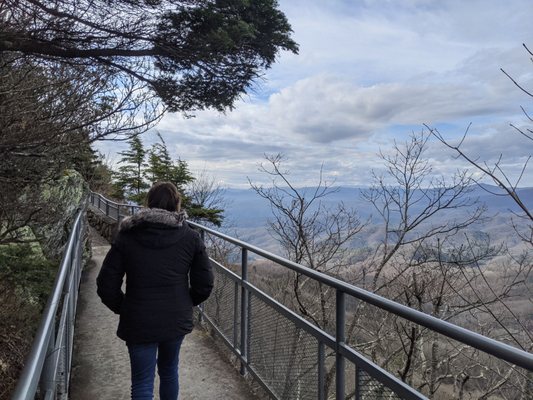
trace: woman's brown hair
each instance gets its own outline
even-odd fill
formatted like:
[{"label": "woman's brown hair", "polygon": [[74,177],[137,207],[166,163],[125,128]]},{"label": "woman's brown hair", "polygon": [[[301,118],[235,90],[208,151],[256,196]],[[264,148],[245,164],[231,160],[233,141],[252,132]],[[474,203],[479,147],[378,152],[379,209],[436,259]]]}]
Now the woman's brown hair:
[{"label": "woman's brown hair", "polygon": [[148,193],[147,199],[149,208],[157,208],[164,209],[168,211],[179,211],[181,204],[181,196],[177,189],[175,185],[169,182],[156,182],[150,189]]}]

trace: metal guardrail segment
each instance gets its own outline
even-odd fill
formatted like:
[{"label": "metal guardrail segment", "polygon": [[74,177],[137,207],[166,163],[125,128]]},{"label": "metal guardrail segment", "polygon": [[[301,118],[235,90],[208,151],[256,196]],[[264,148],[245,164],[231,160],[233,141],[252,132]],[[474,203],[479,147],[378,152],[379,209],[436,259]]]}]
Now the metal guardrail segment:
[{"label": "metal guardrail segment", "polygon": [[307,276],[363,301],[448,337],[528,370],[533,372],[533,354],[476,333],[448,322],[411,308],[322,273],[311,269],[239,240],[194,222],[188,222],[193,226],[247,250],[297,272]]},{"label": "metal guardrail segment", "polygon": [[[73,339],[73,332],[76,309],[78,290],[81,274],[83,247],[83,242],[82,238],[85,225],[85,209],[81,209],[78,213],[74,222],[52,290],[44,310],[42,318],[16,388],[12,396],[12,400],[25,400],[34,399],[37,392],[40,391],[42,398],[67,398],[71,363]],[[58,317],[58,309],[61,304],[61,311]]]},{"label": "metal guardrail segment", "polygon": [[[405,399],[427,399],[415,390],[366,358],[336,338],[328,334],[269,296],[216,261],[212,262],[218,276],[222,276],[238,284],[250,295],[264,303],[282,318],[290,322],[296,328],[305,332],[318,341],[316,367],[318,380],[324,379],[323,373],[325,367],[323,358],[325,354],[320,355],[321,349],[327,348],[358,366],[370,376]],[[251,368],[249,358],[253,357],[248,346],[246,355],[239,351],[240,347],[234,345],[231,340],[231,332],[225,332],[220,329],[220,321],[212,317],[210,307],[203,308],[204,318],[224,340],[226,344],[232,348],[247,369]],[[280,398],[264,379],[256,369],[254,375],[274,398]],[[345,399],[343,388],[345,383],[342,379],[335,391],[339,399]],[[320,390],[324,386],[318,386],[315,391],[320,399]],[[241,306],[241,313],[249,308],[248,304]],[[212,300],[219,303],[226,300],[214,297]],[[241,347],[249,336],[243,338],[241,330]],[[233,311],[233,319],[237,318],[239,314]],[[281,348],[280,351],[286,351],[286,348]],[[259,318],[254,316],[252,310],[252,318]],[[250,314],[246,310],[244,314]]]},{"label": "metal guardrail segment", "polygon": [[[358,353],[344,342],[345,296],[349,295],[367,303],[496,357],[533,372],[533,354],[518,349],[421,312],[283,258],[267,251],[194,222],[189,221],[190,225],[205,233],[215,236],[240,248],[242,253],[240,277],[214,261],[215,269],[223,281],[232,283],[225,286],[216,287],[215,291],[220,290],[220,294],[211,297],[199,311],[201,317],[210,324],[241,361],[241,373],[251,373],[273,397],[285,399],[287,385],[291,382],[285,382],[285,389],[281,388],[280,383],[267,371],[261,371],[261,364],[257,364],[257,356],[268,356],[255,354],[257,343],[250,340],[258,326],[255,314],[258,304],[268,308],[268,315],[286,328],[290,328],[316,342],[314,353],[306,358],[315,370],[317,383],[313,392],[312,399],[325,399],[324,384],[325,354],[328,349],[334,352],[336,361],[335,388],[335,398],[345,400],[346,359],[355,365],[354,381],[356,386],[353,395],[356,400],[362,399],[366,383],[375,380],[372,385],[381,385],[391,392],[387,398],[418,399],[427,398],[397,378]],[[248,251],[336,289],[336,337],[332,337],[262,292],[247,281]],[[90,199],[92,205],[100,209],[107,215],[118,220],[127,215],[135,213],[140,207],[115,203],[94,192]],[[229,308],[222,312],[219,304],[214,308],[212,301],[223,301]],[[307,392],[300,386],[296,389],[301,399],[306,397],[302,393]],[[296,379],[287,372],[286,380]],[[109,209],[117,209],[115,216],[111,215]],[[221,315],[231,320],[222,322]],[[231,318],[225,314],[231,314]]]}]

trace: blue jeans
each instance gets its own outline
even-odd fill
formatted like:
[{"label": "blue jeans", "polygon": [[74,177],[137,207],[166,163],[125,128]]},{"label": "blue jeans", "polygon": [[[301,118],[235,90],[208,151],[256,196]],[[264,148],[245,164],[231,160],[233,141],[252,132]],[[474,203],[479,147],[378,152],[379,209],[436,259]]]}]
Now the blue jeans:
[{"label": "blue jeans", "polygon": [[177,400],[179,391],[178,372],[179,354],[184,335],[173,340],[157,343],[128,344],[128,349],[130,357],[131,371],[131,400],[152,400],[153,396],[155,369],[156,363],[160,380],[160,389],[159,387],[160,400]]}]

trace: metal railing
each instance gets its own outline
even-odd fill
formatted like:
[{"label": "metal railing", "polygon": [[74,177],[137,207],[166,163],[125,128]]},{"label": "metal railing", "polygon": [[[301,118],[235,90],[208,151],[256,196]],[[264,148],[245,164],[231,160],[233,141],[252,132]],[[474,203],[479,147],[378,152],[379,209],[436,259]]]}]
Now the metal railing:
[{"label": "metal railing", "polygon": [[98,209],[107,216],[113,219],[118,221],[124,217],[134,214],[140,207],[136,205],[133,205],[118,203],[110,200],[98,193],[90,192],[89,199],[89,203],[94,207]]},{"label": "metal railing", "polygon": [[[235,351],[245,368],[252,373],[274,398],[290,398],[280,396],[280,391],[272,390],[264,380],[260,373],[254,369],[254,358],[249,344],[251,331],[250,320],[253,313],[249,297],[253,296],[289,321],[299,329],[316,339],[317,358],[316,362],[318,387],[314,398],[324,399],[323,389],[325,360],[325,346],[334,351],[336,356],[336,382],[335,387],[336,399],[345,399],[346,368],[345,361],[349,361],[355,365],[354,379],[356,384],[350,386],[363,390],[362,380],[366,380],[366,384],[375,385],[380,384],[398,396],[394,397],[389,393],[378,398],[425,399],[426,397],[361,355],[345,343],[346,296],[348,295],[441,334],[530,371],[533,371],[533,354],[521,350],[408,307],[283,258],[259,248],[196,223],[188,222],[194,227],[220,238],[241,248],[242,260],[240,277],[218,263],[213,261],[217,275],[233,282],[235,287],[233,296],[223,295],[230,298],[229,303],[239,295],[236,287],[240,288],[240,310],[233,312],[235,321],[240,314],[240,343],[236,342],[235,327],[232,332],[217,325],[217,321],[210,317],[209,312],[218,306],[209,302],[222,302],[214,296],[207,301],[202,312],[204,317]],[[247,277],[248,251],[336,289],[336,333],[334,337],[321,330],[259,290],[248,282]],[[362,399],[355,390],[354,396],[356,400]]]},{"label": "metal railing", "polygon": [[68,399],[68,392],[72,359],[74,327],[79,285],[81,276],[83,249],[83,237],[85,230],[85,208],[78,212],[71,230],[52,290],[46,305],[29,354],[26,359],[25,365],[12,397],[13,400],[25,400],[34,399],[36,395],[43,399]]},{"label": "metal railing", "polygon": [[[355,400],[370,399],[427,399],[422,394],[356,351],[345,342],[346,297],[350,296],[469,346],[533,372],[533,354],[518,349],[382,297],[335,278],[316,271],[194,222],[188,223],[196,229],[219,238],[240,248],[241,253],[240,276],[212,259],[217,281],[213,293],[199,310],[200,315],[219,335],[240,360],[242,374],[249,372],[274,399],[326,399],[326,367],[335,372],[334,385],[330,390],[337,400],[346,400],[347,376],[351,381],[349,387],[354,389],[350,394]],[[335,290],[335,335],[331,335],[311,323],[260,290],[248,281],[248,256],[249,252],[265,258]],[[113,205],[105,209],[112,209],[116,204],[98,195],[98,208],[102,210],[101,201],[107,201]],[[334,364],[326,358],[327,351],[335,355]],[[353,373],[348,376],[347,360],[353,367]],[[116,220],[123,218],[119,210]]]}]

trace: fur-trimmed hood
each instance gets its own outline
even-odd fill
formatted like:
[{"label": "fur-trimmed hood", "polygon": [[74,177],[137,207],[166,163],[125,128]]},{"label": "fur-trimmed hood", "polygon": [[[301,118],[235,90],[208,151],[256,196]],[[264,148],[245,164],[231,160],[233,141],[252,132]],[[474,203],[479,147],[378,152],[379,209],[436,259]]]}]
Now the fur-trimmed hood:
[{"label": "fur-trimmed hood", "polygon": [[186,211],[176,212],[171,212],[166,210],[155,208],[143,208],[131,217],[124,218],[120,224],[119,229],[119,235],[131,235],[140,243],[145,246],[152,248],[162,248],[174,245],[181,240],[186,231],[190,230],[186,222],[187,216]]},{"label": "fur-trimmed hood", "polygon": [[188,216],[185,211],[173,212],[157,208],[143,208],[132,216],[124,218],[121,222],[119,228],[120,232],[130,230],[144,224],[156,224],[165,225],[171,227],[181,227]]}]

